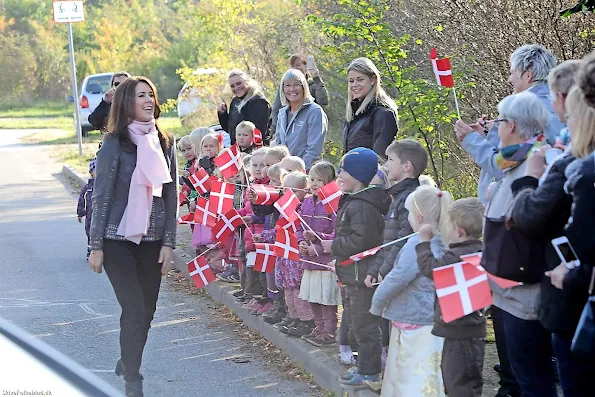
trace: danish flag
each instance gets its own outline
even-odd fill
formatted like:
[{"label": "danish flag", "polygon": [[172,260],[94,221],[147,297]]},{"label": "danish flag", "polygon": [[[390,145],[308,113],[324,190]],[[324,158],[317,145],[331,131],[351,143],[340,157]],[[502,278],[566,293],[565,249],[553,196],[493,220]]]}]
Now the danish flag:
[{"label": "danish flag", "polygon": [[447,323],[489,306],[493,303],[487,273],[481,269],[469,263],[463,262],[459,262],[454,264],[440,267],[433,270],[433,275],[438,299],[442,312],[443,320]]},{"label": "danish flag", "polygon": [[201,194],[206,194],[211,190],[211,186],[214,178],[216,181],[216,177],[211,177],[205,169],[201,167],[199,167],[194,174],[189,177],[189,179],[196,191]]},{"label": "danish flag", "polygon": [[251,187],[257,196],[254,204],[263,205],[271,205],[275,202],[280,199],[280,193],[275,187],[267,185],[257,184],[252,184]]},{"label": "danish flag", "polygon": [[343,194],[339,187],[335,181],[331,181],[331,182],[317,190],[317,196],[323,200],[321,201],[325,208],[328,214],[336,214],[339,204],[340,199]]},{"label": "danish flag", "polygon": [[283,196],[273,204],[274,206],[279,212],[282,218],[284,218],[289,222],[293,222],[298,219],[298,215],[296,211],[300,203],[299,200],[291,190],[287,188]]},{"label": "danish flag", "polygon": [[183,192],[180,192],[178,196],[179,200],[179,205],[181,206],[186,203],[187,197],[186,193],[182,191]]},{"label": "danish flag", "polygon": [[254,268],[255,271],[259,271],[263,273],[273,273],[276,260],[275,252],[272,244],[268,244],[256,243],[255,248],[256,256]]},{"label": "danish flag", "polygon": [[211,191],[208,206],[208,210],[213,213],[217,215],[226,213],[233,208],[233,204],[235,188],[234,184],[230,184],[220,181],[214,181],[211,186]]},{"label": "danish flag", "polygon": [[195,224],[197,223],[213,228],[217,220],[217,215],[209,210],[208,205],[208,200],[203,197],[199,197],[196,204],[196,209],[194,215]]},{"label": "danish flag", "polygon": [[276,240],[274,246],[274,251],[276,256],[285,258],[291,260],[295,261],[299,261],[300,257],[299,254],[297,237],[292,233],[287,230],[283,229],[278,229],[276,235]]},{"label": "danish flag", "polygon": [[262,146],[263,144],[263,139],[262,132],[257,128],[255,128],[253,136],[253,141],[254,145],[258,146]]},{"label": "danish flag", "polygon": [[216,278],[210,267],[208,265],[204,256],[198,256],[191,261],[187,264],[190,275],[196,287],[200,289],[205,286],[214,281]]},{"label": "danish flag", "polygon": [[503,278],[493,275],[489,273],[481,266],[482,254],[480,253],[476,253],[474,254],[464,255],[460,257],[462,261],[473,265],[484,271],[491,280],[500,287],[505,289],[523,285],[522,282],[515,281]]},{"label": "danish flag", "polygon": [[450,64],[449,58],[438,59],[437,49],[434,47],[431,51],[430,56],[434,73],[438,84],[443,87],[454,87],[454,81],[452,76],[452,72]]},{"label": "danish flag", "polygon": [[243,167],[243,162],[241,156],[241,152],[238,145],[235,144],[230,147],[223,150],[218,156],[214,158],[214,162],[221,172],[222,176],[227,179],[232,177],[238,173]]},{"label": "danish flag", "polygon": [[341,266],[346,266],[352,263],[357,262],[368,257],[373,256],[382,248],[380,246],[362,252],[351,256],[348,259],[341,262],[340,263]]},{"label": "danish flag", "polygon": [[297,228],[299,224],[299,222],[297,222],[297,219],[291,222],[288,221],[284,218],[279,218],[278,222],[277,220],[276,226],[284,230],[288,230],[293,233],[297,233]]},{"label": "danish flag", "polygon": [[194,220],[194,213],[189,213],[177,219],[178,224],[192,224],[196,223]]},{"label": "danish flag", "polygon": [[242,218],[236,210],[232,208],[231,210],[221,216],[219,220],[214,226],[212,230],[214,236],[219,242],[223,242],[234,232],[236,228],[243,224]]}]

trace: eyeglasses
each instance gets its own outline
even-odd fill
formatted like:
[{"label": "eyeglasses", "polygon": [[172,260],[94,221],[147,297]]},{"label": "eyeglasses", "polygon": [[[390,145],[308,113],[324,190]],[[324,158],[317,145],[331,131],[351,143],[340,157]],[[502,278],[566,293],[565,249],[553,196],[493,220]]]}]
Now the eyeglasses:
[{"label": "eyeglasses", "polygon": [[116,87],[122,83],[120,82],[113,82],[112,85],[112,87]]},{"label": "eyeglasses", "polygon": [[284,84],[283,88],[284,87],[286,89],[298,88],[302,88],[303,87],[301,83],[294,83],[292,84]]},{"label": "eyeglasses", "polygon": [[509,122],[509,120],[504,118],[502,119],[496,119],[491,122],[494,126],[498,127],[501,122]]}]

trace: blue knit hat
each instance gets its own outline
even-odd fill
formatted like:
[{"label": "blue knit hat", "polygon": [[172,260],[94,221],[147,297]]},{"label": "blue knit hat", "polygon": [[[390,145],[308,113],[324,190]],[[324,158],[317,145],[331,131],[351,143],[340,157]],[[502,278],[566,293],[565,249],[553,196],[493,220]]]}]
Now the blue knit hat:
[{"label": "blue knit hat", "polygon": [[92,173],[96,168],[96,162],[97,160],[95,156],[90,162],[89,165],[89,173]]},{"label": "blue knit hat", "polygon": [[359,147],[349,151],[349,152],[345,154],[341,160],[340,167],[357,180],[366,185],[370,183],[378,171],[378,157],[375,152],[367,148]]}]

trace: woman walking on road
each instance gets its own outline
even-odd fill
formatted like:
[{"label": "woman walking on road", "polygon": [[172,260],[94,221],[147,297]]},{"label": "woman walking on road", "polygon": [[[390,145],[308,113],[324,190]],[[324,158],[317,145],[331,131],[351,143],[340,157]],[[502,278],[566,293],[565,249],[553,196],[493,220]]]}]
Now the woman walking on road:
[{"label": "woman walking on road", "polygon": [[230,72],[228,79],[230,87],[234,96],[230,103],[229,110],[225,103],[221,103],[217,109],[218,116],[221,127],[230,135],[232,146],[235,142],[236,126],[243,121],[251,121],[262,132],[264,145],[268,145],[270,140],[269,125],[269,119],[271,112],[271,106],[265,97],[259,84],[252,78],[242,71],[237,70]]},{"label": "woman walking on road", "polygon": [[144,77],[133,77],[122,83],[115,92],[104,143],[97,155],[96,182],[93,197],[94,204],[90,239],[91,253],[89,261],[93,270],[99,274],[104,266],[122,310],[120,321],[120,342],[121,356],[116,365],[116,374],[124,376],[126,396],[143,397],[140,369],[143,351],[156,307],[162,274],[166,274],[171,268],[176,237],[177,195],[175,138],[159,131],[154,120],[159,117],[159,105],[155,88],[152,82]]}]

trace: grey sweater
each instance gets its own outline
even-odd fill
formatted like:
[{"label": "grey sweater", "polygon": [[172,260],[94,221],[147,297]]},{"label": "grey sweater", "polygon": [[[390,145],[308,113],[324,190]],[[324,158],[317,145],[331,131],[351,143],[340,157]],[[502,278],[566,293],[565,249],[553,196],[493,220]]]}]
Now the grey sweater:
[{"label": "grey sweater", "polygon": [[[90,236],[90,246],[92,250],[102,250],[104,239],[125,241],[124,237],[117,234],[117,230],[128,202],[129,189],[133,172],[136,166],[136,160],[137,154],[135,145],[123,145],[115,138],[108,134],[104,138],[103,144],[97,155],[96,179],[93,196],[93,212]],[[163,241],[163,245],[175,248],[176,236],[176,223],[178,206],[177,197],[177,163],[175,145],[175,140],[172,136],[170,145],[164,152],[165,158],[170,170],[172,182],[163,185],[162,197],[153,197],[149,227],[147,234],[141,241]]]},{"label": "grey sweater", "polygon": [[[408,240],[399,253],[394,266],[378,287],[373,296],[370,313],[391,320],[418,325],[433,325],[435,293],[434,282],[420,273],[417,261],[417,255],[416,246],[420,243],[419,236],[415,235]],[[446,250],[439,235],[434,236],[430,242],[431,250],[435,257],[441,257]]]}]

